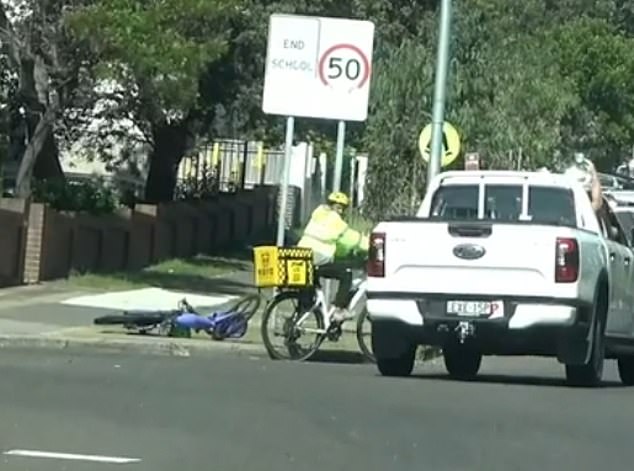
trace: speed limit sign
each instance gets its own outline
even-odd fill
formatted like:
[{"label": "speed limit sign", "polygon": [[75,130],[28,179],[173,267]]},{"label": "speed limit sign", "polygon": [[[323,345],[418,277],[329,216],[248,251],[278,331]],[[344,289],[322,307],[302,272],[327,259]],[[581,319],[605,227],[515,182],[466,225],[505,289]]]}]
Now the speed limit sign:
[{"label": "speed limit sign", "polygon": [[362,89],[367,82],[370,76],[370,62],[368,58],[360,48],[352,44],[344,44],[334,45],[324,51],[320,58],[319,65],[319,77],[323,84],[330,87],[334,87],[339,84],[347,89],[350,94],[356,89]]},{"label": "speed limit sign", "polygon": [[271,15],[263,98],[263,111],[270,114],[319,118],[349,121],[364,121],[367,117],[369,91],[372,72],[372,63],[374,24],[368,21],[292,15]]}]

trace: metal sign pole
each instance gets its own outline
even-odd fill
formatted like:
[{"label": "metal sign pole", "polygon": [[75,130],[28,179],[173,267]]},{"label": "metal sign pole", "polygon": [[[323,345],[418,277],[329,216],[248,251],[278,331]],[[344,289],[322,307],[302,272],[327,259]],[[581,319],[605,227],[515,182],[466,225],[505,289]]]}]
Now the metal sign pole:
[{"label": "metal sign pole", "polygon": [[355,178],[356,162],[356,158],[351,158],[350,163],[350,169],[349,188],[350,208],[355,208]]},{"label": "metal sign pole", "polygon": [[335,169],[333,183],[333,191],[341,191],[341,185],[343,162],[343,158],[345,135],[345,121],[341,120],[338,123],[336,150]]},{"label": "metal sign pole", "polygon": [[281,185],[281,193],[277,233],[277,246],[281,248],[284,244],[285,238],[285,231],[286,213],[288,197],[288,187],[290,176],[290,166],[292,153],[292,149],[294,129],[294,117],[291,116],[287,117],[286,129],[285,150],[283,166],[283,171]]},{"label": "metal sign pole", "polygon": [[451,17],[451,0],[441,0],[439,41],[437,55],[434,96],[432,119],[432,128],[431,153],[428,165],[427,187],[429,187],[431,181],[440,171],[441,167],[444,115],[449,57],[449,48]]}]

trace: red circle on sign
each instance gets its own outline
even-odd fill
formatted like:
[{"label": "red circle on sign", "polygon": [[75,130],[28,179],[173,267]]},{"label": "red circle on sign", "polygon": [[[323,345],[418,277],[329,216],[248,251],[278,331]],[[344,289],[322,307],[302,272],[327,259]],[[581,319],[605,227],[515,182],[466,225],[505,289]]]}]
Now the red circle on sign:
[{"label": "red circle on sign", "polygon": [[324,68],[327,57],[337,50],[342,49],[347,49],[356,53],[362,60],[364,68],[364,72],[362,78],[356,88],[361,88],[368,81],[370,74],[370,64],[368,59],[360,48],[351,44],[343,43],[334,45],[327,49],[322,55],[319,61],[319,75],[320,79],[324,85],[329,85],[327,78],[326,79]]}]

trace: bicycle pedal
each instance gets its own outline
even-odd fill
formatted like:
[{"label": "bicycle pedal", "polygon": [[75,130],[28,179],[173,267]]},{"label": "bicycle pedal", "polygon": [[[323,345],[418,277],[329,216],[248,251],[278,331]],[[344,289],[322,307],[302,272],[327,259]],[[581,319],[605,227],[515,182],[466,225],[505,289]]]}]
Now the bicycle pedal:
[{"label": "bicycle pedal", "polygon": [[327,334],[327,338],[331,341],[338,341],[342,334],[342,328],[341,324],[336,323],[338,324],[331,324],[331,325],[328,330]]}]

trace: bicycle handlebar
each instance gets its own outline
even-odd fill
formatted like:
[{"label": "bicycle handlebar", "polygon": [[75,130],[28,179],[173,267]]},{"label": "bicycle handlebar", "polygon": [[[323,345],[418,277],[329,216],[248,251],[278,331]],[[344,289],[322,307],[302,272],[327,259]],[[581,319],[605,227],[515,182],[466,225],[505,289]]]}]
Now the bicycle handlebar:
[{"label": "bicycle handlebar", "polygon": [[186,298],[184,298],[178,302],[178,307],[180,310],[184,310],[190,313],[194,313],[195,311],[193,307],[187,302]]}]

